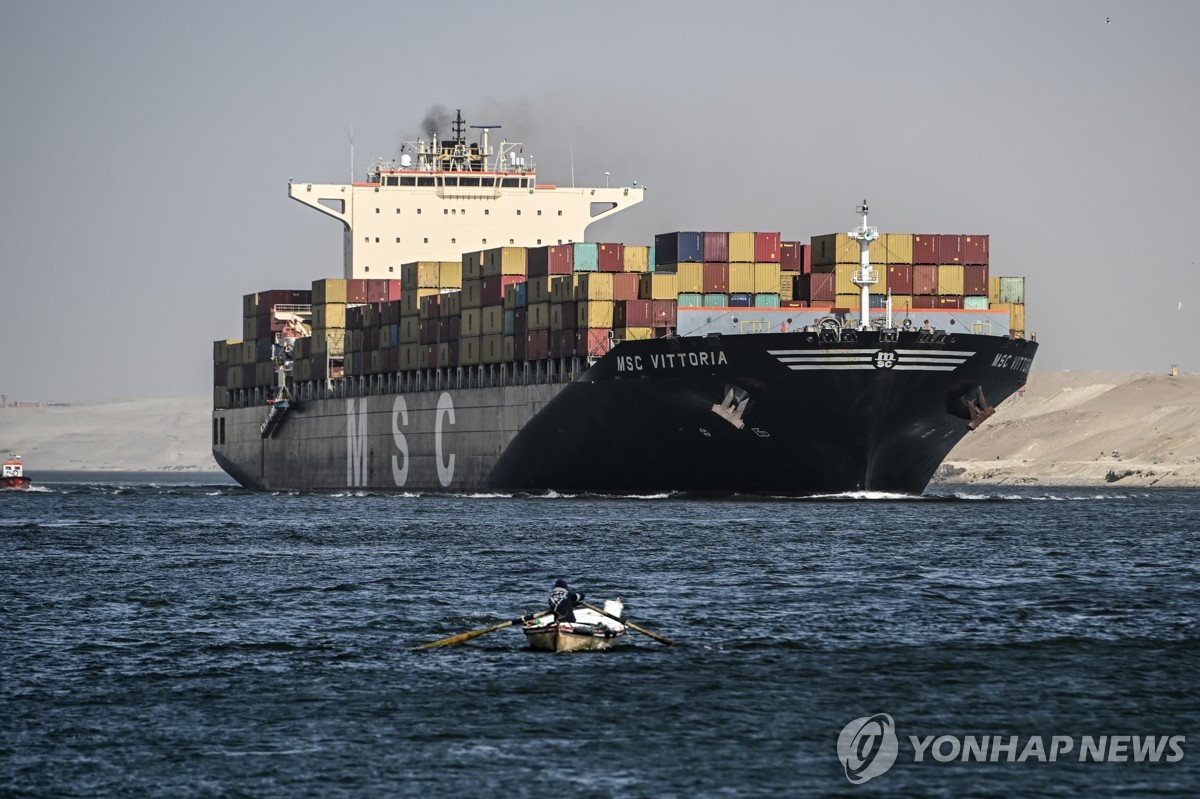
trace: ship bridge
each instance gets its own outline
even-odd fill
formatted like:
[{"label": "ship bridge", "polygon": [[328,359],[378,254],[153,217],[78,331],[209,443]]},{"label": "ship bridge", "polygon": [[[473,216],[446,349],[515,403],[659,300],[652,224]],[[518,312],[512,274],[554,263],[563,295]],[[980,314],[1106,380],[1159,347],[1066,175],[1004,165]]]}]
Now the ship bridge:
[{"label": "ship bridge", "polygon": [[289,182],[288,196],[341,222],[344,229],[344,277],[399,279],[401,264],[419,261],[459,261],[465,252],[503,246],[531,247],[585,241],[587,226],[644,200],[644,187],[563,187],[538,183],[535,165],[520,143],[503,140],[493,149],[488,134],[499,125],[472,126],[480,131],[479,142],[466,143],[463,120],[460,112],[454,122],[454,137],[442,143],[434,132],[429,141],[405,142],[398,159],[372,165],[367,181],[344,184]]}]

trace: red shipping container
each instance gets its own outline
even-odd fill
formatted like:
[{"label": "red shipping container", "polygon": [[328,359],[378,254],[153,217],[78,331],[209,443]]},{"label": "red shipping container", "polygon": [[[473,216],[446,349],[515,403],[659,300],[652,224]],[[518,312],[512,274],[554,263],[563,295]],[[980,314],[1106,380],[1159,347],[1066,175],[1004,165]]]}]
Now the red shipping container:
[{"label": "red shipping container", "polygon": [[703,261],[708,262],[728,262],[728,245],[729,237],[727,232],[704,232],[703,237]]},{"label": "red shipping container", "polygon": [[388,285],[389,281],[386,279],[367,279],[366,284],[367,302],[383,302],[389,300],[388,291]]},{"label": "red shipping container", "polygon": [[346,299],[346,303],[363,303],[367,302],[367,281],[364,279],[347,279],[346,284],[346,290],[347,294]]},{"label": "red shipping container", "polygon": [[574,354],[582,356],[600,356],[606,354],[611,347],[611,328],[589,328],[577,331]]},{"label": "red shipping container", "polygon": [[959,296],[947,296],[943,295],[935,298],[936,302],[936,307],[946,309],[963,309],[963,297]]},{"label": "red shipping container", "polygon": [[812,252],[810,244],[802,244],[802,265],[801,272],[806,274],[812,272]]},{"label": "red shipping container", "polygon": [[570,274],[574,267],[573,255],[575,248],[571,245],[550,245],[540,247],[530,248],[527,252],[527,263],[528,275],[532,277],[538,276]]},{"label": "red shipping container", "polygon": [[989,241],[989,235],[968,235],[963,237],[963,248],[964,254],[963,263],[969,265],[986,265],[990,264]]},{"label": "red shipping container", "polygon": [[725,263],[704,263],[702,273],[702,289],[704,293],[729,293],[729,265]]},{"label": "red shipping container", "polygon": [[388,294],[387,299],[390,301],[398,301],[402,299],[402,284],[400,280],[388,280]]},{"label": "red shipping container", "polygon": [[936,295],[938,287],[937,274],[937,267],[930,265],[914,265],[912,271],[912,295]]},{"label": "red shipping container", "polygon": [[653,327],[653,300],[626,300],[617,302],[614,308],[614,327]]},{"label": "red shipping container", "polygon": [[676,326],[677,322],[677,300],[652,300],[652,326],[659,328],[672,328]]},{"label": "red shipping container", "polygon": [[939,264],[962,264],[964,256],[964,236],[956,234],[943,234],[938,236]]},{"label": "red shipping container", "polygon": [[835,284],[835,275],[831,273],[810,273],[801,276],[800,281],[801,295],[800,299],[812,302],[833,302],[836,295]]},{"label": "red shipping container", "polygon": [[[561,358],[573,354],[574,346],[574,331],[550,331],[549,336],[549,344],[548,357],[553,358]],[[566,343],[568,340],[565,336],[569,336],[569,340],[569,344]]]},{"label": "red shipping container", "polygon": [[627,273],[615,274],[613,277],[613,299],[618,301],[623,300],[637,300],[638,296],[641,273]]},{"label": "red shipping container", "polygon": [[913,234],[913,265],[939,264],[939,237],[935,234]]},{"label": "red shipping container", "polygon": [[418,343],[425,345],[432,343],[437,343],[437,338],[438,326],[436,321],[428,320],[418,320]]},{"label": "red shipping container", "polygon": [[496,278],[486,278],[482,280],[481,297],[483,305],[503,305],[504,287],[511,284],[524,282],[528,279],[523,275],[509,275]]},{"label": "red shipping container", "polygon": [[565,330],[574,330],[577,326],[578,303],[575,301],[562,302],[562,325]]},{"label": "red shipping container", "polygon": [[892,294],[901,295],[913,295],[913,266],[896,264],[888,266],[887,287]]},{"label": "red shipping container", "polygon": [[550,330],[538,330],[529,332],[527,337],[528,343],[527,356],[528,360],[543,360],[549,357]]},{"label": "red shipping container", "polygon": [[624,267],[624,244],[618,243],[601,243],[597,245],[598,259],[598,271],[603,272],[622,272]]},{"label": "red shipping container", "polygon": [[969,265],[963,267],[964,275],[964,295],[969,296],[988,296],[988,266]]},{"label": "red shipping container", "polygon": [[777,232],[755,232],[755,261],[761,263],[780,263],[781,234]]},{"label": "red shipping container", "polygon": [[780,242],[780,259],[781,269],[789,271],[802,272],[802,245],[798,242]]},{"label": "red shipping container", "polygon": [[938,307],[937,297],[928,295],[914,295],[912,299],[912,309],[932,309]]}]

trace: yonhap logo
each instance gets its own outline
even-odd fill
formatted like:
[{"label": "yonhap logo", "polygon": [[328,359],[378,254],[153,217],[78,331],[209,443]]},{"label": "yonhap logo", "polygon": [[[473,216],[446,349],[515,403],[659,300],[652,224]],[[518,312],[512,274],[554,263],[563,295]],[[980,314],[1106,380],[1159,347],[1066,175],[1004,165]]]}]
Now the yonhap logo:
[{"label": "yonhap logo", "polygon": [[895,724],[891,716],[885,713],[879,713],[869,717],[858,718],[845,725],[838,738],[837,751],[848,781],[853,784],[861,784],[888,771],[895,762],[898,754],[898,743],[895,731]]}]

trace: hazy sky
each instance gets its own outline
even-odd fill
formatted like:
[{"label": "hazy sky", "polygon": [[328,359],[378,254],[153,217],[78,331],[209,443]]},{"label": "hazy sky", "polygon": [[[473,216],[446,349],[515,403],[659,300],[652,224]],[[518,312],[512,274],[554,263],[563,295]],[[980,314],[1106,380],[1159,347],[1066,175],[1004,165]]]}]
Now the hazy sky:
[{"label": "hazy sky", "polygon": [[341,225],[287,198],[287,180],[345,182],[350,172],[349,133],[353,128],[358,180],[371,160],[394,157],[433,104],[462,109],[469,122],[502,123],[504,137],[525,142],[544,182],[570,183],[572,150],[577,185],[639,181],[648,187],[646,203],[590,228],[590,239],[651,244],[653,233],[672,230],[779,230],[790,240],[854,227],[854,205],[868,197],[874,224],[884,231],[990,233],[993,274],[1027,276],[1028,326],[1043,344],[1034,369],[1200,370],[1200,241],[1200,2],[696,3],[72,2],[0,0],[0,317],[4,323],[0,391],[13,398],[71,401],[140,396],[194,396],[211,390],[211,341],[241,336],[241,294],[273,288],[306,288],[314,278],[342,275]]}]

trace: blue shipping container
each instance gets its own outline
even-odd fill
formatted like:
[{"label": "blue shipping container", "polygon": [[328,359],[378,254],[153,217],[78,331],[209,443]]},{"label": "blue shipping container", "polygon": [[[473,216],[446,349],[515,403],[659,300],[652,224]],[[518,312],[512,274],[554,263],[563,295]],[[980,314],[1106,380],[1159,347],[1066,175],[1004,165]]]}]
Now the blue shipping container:
[{"label": "blue shipping container", "polygon": [[578,272],[589,271],[593,272],[598,271],[598,248],[596,243],[592,242],[575,242],[573,246],[574,271]]},{"label": "blue shipping container", "polygon": [[746,293],[735,293],[730,295],[729,301],[730,307],[752,307],[754,304],[754,295]]},{"label": "blue shipping container", "polygon": [[655,235],[654,264],[668,264],[682,262],[703,262],[703,234],[699,232],[676,232],[659,234]]}]

